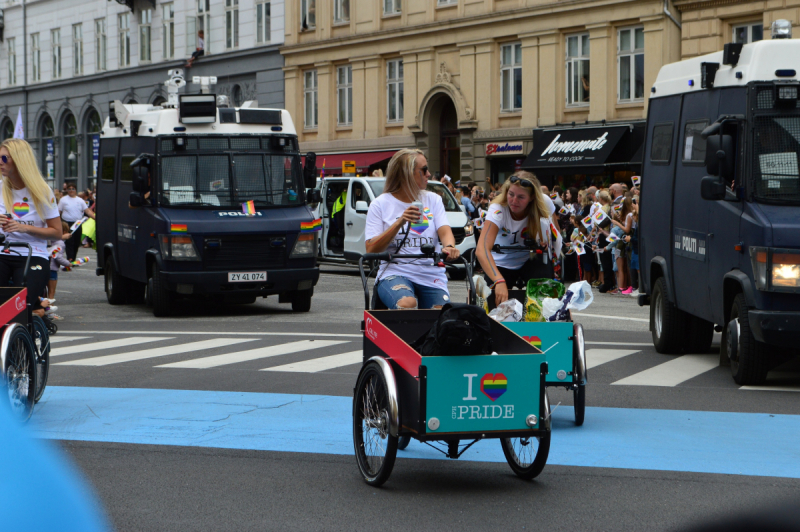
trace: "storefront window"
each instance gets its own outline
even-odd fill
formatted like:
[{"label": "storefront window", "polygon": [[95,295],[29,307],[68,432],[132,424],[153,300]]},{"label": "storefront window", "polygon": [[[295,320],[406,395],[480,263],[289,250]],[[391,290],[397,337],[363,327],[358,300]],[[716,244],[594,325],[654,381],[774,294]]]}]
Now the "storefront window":
[{"label": "storefront window", "polygon": [[98,173],[99,151],[99,146],[100,132],[102,128],[102,123],[98,111],[92,110],[87,118],[86,129],[87,150],[86,148],[87,160],[88,188],[93,188],[97,178]]},{"label": "storefront window", "polygon": [[40,123],[39,134],[41,141],[40,148],[41,168],[46,178],[51,184],[55,176],[54,155],[55,157],[54,144],[55,129],[52,119],[49,115],[45,114]]},{"label": "storefront window", "polygon": [[74,115],[70,113],[65,119],[63,133],[63,148],[62,152],[64,155],[64,179],[76,179],[78,175],[78,157],[77,138],[78,130],[76,121]]}]

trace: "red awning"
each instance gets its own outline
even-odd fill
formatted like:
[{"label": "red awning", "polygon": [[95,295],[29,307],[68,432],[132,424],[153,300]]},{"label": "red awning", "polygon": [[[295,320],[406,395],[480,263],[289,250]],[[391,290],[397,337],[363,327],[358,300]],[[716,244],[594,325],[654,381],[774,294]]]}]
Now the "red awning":
[{"label": "red awning", "polygon": [[[326,173],[333,171],[339,171],[336,173],[341,173],[342,165],[342,161],[355,161],[358,173],[365,173],[371,165],[383,161],[392,157],[396,153],[396,149],[391,151],[372,152],[345,154],[317,154],[316,166],[321,173],[324,163]],[[305,157],[302,157],[302,164],[305,164]]]}]

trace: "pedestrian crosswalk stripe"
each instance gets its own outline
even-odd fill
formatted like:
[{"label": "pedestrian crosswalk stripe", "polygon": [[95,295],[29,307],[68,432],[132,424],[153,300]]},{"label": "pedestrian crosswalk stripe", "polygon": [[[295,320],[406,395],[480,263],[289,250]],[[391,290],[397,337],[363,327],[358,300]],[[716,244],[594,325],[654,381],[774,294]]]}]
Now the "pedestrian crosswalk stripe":
[{"label": "pedestrian crosswalk stripe", "polygon": [[273,367],[263,369],[259,371],[297,372],[302,373],[314,373],[363,362],[363,351],[359,350],[341,354],[329,356]]},{"label": "pedestrian crosswalk stripe", "polygon": [[79,354],[87,352],[121,347],[159,341],[171,340],[174,338],[168,337],[129,337],[119,339],[93,343],[76,345],[72,345],[65,347],[55,348],[50,351],[50,357],[75,354]]},{"label": "pedestrian crosswalk stripe", "polygon": [[789,392],[800,392],[800,386],[742,386],[738,389],[748,391],[766,391]]},{"label": "pedestrian crosswalk stripe", "polygon": [[590,349],[586,351],[586,360],[587,368],[590,369],[601,365],[630,355],[640,351],[636,350],[599,349]]},{"label": "pedestrian crosswalk stripe", "polygon": [[91,338],[90,336],[76,336],[72,337],[58,336],[50,336],[49,340],[51,344],[80,340]]},{"label": "pedestrian crosswalk stripe", "polygon": [[56,364],[59,365],[90,366],[101,366],[172,355],[204,350],[232,345],[257,340],[253,339],[221,338],[169,346],[142,350],[97,357],[80,359]]},{"label": "pedestrian crosswalk stripe", "polygon": [[212,356],[156,366],[162,368],[204,369],[261,359],[315,349],[328,347],[349,342],[343,341],[319,340],[304,340],[232,353]]},{"label": "pedestrian crosswalk stripe", "polygon": [[713,369],[719,365],[719,355],[685,355],[673,359],[667,362],[612,383],[616,385],[641,385],[652,386],[673,387]]}]

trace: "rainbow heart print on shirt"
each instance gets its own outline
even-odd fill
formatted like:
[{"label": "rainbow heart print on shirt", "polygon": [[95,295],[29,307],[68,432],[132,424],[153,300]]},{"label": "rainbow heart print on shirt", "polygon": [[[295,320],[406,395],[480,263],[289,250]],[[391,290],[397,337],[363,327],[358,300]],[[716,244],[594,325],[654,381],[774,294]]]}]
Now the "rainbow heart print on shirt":
[{"label": "rainbow heart print on shirt", "polygon": [[431,224],[428,222],[433,220],[433,216],[429,208],[425,207],[420,218],[417,222],[411,224],[411,230],[417,234],[421,234],[427,230]]},{"label": "rainbow heart print on shirt", "polygon": [[488,373],[481,378],[481,391],[493,402],[495,401],[507,391],[507,379],[505,375],[501,373],[493,374]]},{"label": "rainbow heart print on shirt", "polygon": [[15,202],[12,209],[14,214],[17,218],[21,218],[25,216],[30,213],[30,208],[27,202],[27,198],[23,198],[23,202]]}]

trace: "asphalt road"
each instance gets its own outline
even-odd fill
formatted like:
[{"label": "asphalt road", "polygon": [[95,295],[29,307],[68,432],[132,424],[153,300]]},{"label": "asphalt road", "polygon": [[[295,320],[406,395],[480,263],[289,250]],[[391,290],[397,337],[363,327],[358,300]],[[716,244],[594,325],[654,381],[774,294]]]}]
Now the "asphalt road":
[{"label": "asphalt road", "polygon": [[[109,306],[93,264],[62,274],[56,300],[64,319],[54,340],[49,387],[29,426],[39,434],[57,441],[92,483],[111,521],[120,530],[471,530],[502,529],[593,530],[683,530],[704,521],[729,516],[800,496],[800,471],[791,435],[800,430],[800,369],[792,362],[772,373],[765,390],[740,389],[714,352],[671,357],[654,352],[648,328],[648,309],[637,307],[634,298],[596,294],[595,303],[575,318],[585,326],[590,369],[585,426],[573,427],[571,393],[551,388],[550,399],[555,408],[551,459],[535,482],[519,481],[503,461],[496,440],[482,442],[457,461],[442,459],[416,441],[401,454],[388,483],[379,490],[363,484],[353,458],[347,407],[360,365],[363,290],[355,269],[325,266],[309,314],[295,314],[275,297],[244,306],[186,303],[175,317],[157,320],[146,306]],[[452,300],[466,297],[462,284],[451,282]]]}]

